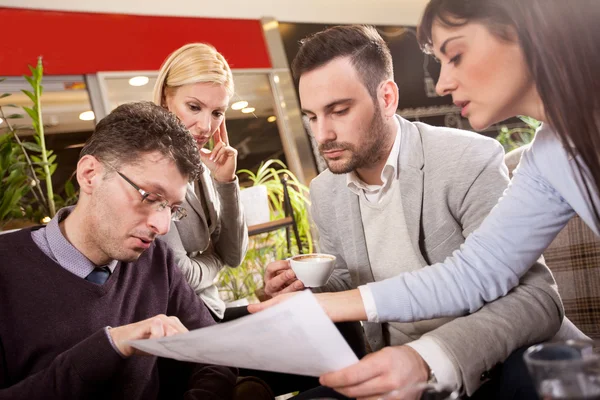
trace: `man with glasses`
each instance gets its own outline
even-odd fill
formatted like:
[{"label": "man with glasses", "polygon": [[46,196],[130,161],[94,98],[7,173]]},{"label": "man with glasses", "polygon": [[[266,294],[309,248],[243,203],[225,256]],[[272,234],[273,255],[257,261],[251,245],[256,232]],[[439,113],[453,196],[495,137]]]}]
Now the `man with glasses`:
[{"label": "man with glasses", "polygon": [[128,344],[130,340],[169,336],[215,323],[204,303],[197,297],[176,265],[172,251],[155,238],[168,232],[171,220],[179,220],[187,215],[181,204],[185,197],[187,183],[199,173],[202,165],[193,139],[173,115],[162,108],[149,103],[131,103],[119,107],[99,123],[81,152],[76,174],[81,193],[76,206],[61,209],[47,225],[0,236],[0,398],[82,398],[141,399],[185,397],[219,399],[231,398],[237,370],[225,367],[184,363],[142,355]]}]

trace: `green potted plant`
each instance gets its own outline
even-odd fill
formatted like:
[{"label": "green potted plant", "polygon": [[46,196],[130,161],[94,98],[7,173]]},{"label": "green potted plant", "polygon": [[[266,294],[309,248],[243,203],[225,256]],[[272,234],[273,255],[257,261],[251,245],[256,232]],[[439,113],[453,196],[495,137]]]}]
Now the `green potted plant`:
[{"label": "green potted plant", "polygon": [[517,148],[530,143],[533,139],[537,129],[541,124],[540,122],[532,118],[524,116],[519,117],[527,125],[524,127],[518,127],[510,129],[506,126],[502,126],[499,134],[496,138],[503,146],[506,153],[507,153]]},{"label": "green potted plant", "polygon": [[[0,193],[0,230],[48,222],[55,214],[58,207],[70,204],[76,199],[76,193],[72,183],[68,181],[64,186],[65,197],[58,196],[53,188],[52,175],[57,168],[56,157],[52,150],[47,149],[45,140],[41,101],[43,90],[42,80],[43,76],[43,60],[39,56],[36,68],[29,66],[31,76],[24,76],[32,90],[21,90],[32,102],[32,107],[23,106],[19,107],[13,104],[6,104],[0,107],[0,117],[6,122],[7,132],[0,141],[0,180],[0,188],[4,189]],[[27,128],[16,126],[14,121],[23,118],[22,114],[5,112],[5,108],[22,108],[31,118],[31,127]],[[20,137],[18,131],[32,130],[33,141],[26,140]],[[2,93],[0,99],[9,97],[11,93]]]},{"label": "green potted plant", "polygon": [[[223,296],[225,301],[230,301],[235,297],[243,294],[252,299],[252,294],[260,300],[264,299],[264,274],[266,266],[272,261],[286,258],[292,255],[288,253],[286,233],[285,229],[281,228],[250,237],[247,254],[242,264],[236,268],[223,268],[217,278],[217,284]],[[310,203],[308,194],[309,188],[299,182],[297,178],[286,166],[283,162],[277,159],[271,159],[261,164],[256,173],[245,169],[238,171],[238,174],[245,174],[252,187],[263,186],[266,190],[270,214],[270,220],[274,221],[285,217],[284,190],[282,179],[286,179],[286,184],[292,210],[298,229],[300,241],[304,252],[313,252],[313,243],[308,208]],[[291,235],[292,252],[298,248],[295,237]],[[232,291],[232,281],[236,277],[236,289]],[[242,192],[248,189],[243,187]],[[247,286],[241,289],[242,285]]]},{"label": "green potted plant", "polygon": [[26,169],[26,163],[20,146],[9,134],[0,136],[0,193],[2,193],[0,200],[0,232],[10,222],[23,217],[23,213],[20,206],[21,200],[29,191],[31,187]]}]

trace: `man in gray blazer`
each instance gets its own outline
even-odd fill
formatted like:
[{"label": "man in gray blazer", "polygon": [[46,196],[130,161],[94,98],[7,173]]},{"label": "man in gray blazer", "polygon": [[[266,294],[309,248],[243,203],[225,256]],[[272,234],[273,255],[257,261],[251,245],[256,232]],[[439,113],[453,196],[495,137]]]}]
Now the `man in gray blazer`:
[{"label": "man in gray blazer", "polygon": [[[510,369],[505,361],[517,349],[551,338],[558,330],[563,317],[563,308],[553,277],[545,264],[538,263],[525,275],[518,286],[506,296],[488,304],[473,314],[454,319],[445,318],[414,323],[378,323],[377,308],[366,284],[440,261],[451,255],[478,226],[496,203],[509,182],[503,150],[498,142],[471,132],[410,122],[397,116],[398,90],[393,78],[391,56],[385,43],[374,29],[361,26],[332,27],[303,41],[292,68],[299,85],[302,110],[329,168],[311,182],[311,214],[319,230],[320,251],[337,256],[336,269],[323,291],[342,291],[359,288],[368,321],[364,325],[367,341],[374,352],[361,361],[361,369],[327,379],[322,377],[321,382],[350,397],[378,396],[393,389],[434,379],[446,386],[462,390],[474,398],[523,398],[522,387],[507,385],[506,374],[525,374],[518,355]],[[273,296],[302,289],[304,284],[297,280],[287,261],[279,261],[269,265],[265,276],[267,293]]]}]

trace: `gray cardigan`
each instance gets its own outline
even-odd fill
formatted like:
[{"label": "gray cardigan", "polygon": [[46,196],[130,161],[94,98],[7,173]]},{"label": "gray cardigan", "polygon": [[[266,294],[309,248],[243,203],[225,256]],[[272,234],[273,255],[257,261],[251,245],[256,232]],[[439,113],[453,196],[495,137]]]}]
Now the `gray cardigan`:
[{"label": "gray cardigan", "polygon": [[[423,267],[430,263],[440,261],[449,256],[463,244],[467,236],[477,228],[496,203],[508,183],[507,170],[503,160],[504,152],[498,142],[474,133],[410,122],[399,117],[401,128],[400,171],[399,185],[405,218],[412,245]],[[424,321],[415,328],[435,340],[445,351],[459,372],[467,393],[472,394],[481,384],[490,369],[507,358],[517,348],[549,339],[558,331],[563,315],[563,307],[552,276],[546,265],[537,262],[521,280],[520,284],[505,297],[486,305],[476,313],[452,320]],[[319,229],[321,251],[337,255],[336,269],[326,288],[332,291],[347,290],[373,281],[362,224],[358,197],[347,188],[345,175],[335,175],[326,170],[311,183],[312,216]],[[365,323],[365,330],[371,347],[376,350],[384,345],[380,324]],[[460,291],[464,283],[456,279],[448,282],[439,291]],[[406,289],[418,300],[425,301],[409,285]],[[510,247],[502,250],[510,253]]]},{"label": "gray cardigan", "polygon": [[[190,285],[216,316],[222,319],[226,305],[221,299],[214,281],[218,273],[225,265],[233,267],[240,265],[245,256],[248,243],[248,234],[243,211],[239,196],[239,186],[237,178],[232,183],[220,183],[213,180],[207,168],[197,181],[188,186],[184,206],[188,212],[188,216],[180,221],[171,223],[171,230],[162,237],[174,251],[177,263]],[[195,190],[205,199],[204,207]]]}]

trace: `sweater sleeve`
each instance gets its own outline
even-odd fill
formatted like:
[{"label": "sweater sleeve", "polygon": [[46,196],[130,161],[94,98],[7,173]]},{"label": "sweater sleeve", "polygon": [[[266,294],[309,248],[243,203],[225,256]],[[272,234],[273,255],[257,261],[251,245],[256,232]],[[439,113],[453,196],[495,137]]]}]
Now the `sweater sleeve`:
[{"label": "sweater sleeve", "polygon": [[55,358],[49,366],[11,386],[4,360],[3,348],[0,344],[0,399],[49,399],[82,398],[88,397],[119,370],[119,365],[125,361],[113,349],[103,328],[97,332]]},{"label": "sweater sleeve", "polygon": [[545,179],[536,166],[530,149],[523,154],[521,162],[509,187],[478,229],[468,236],[464,244],[443,262],[369,285],[375,300],[380,321],[393,321],[408,322],[448,316],[458,316],[476,311],[486,303],[505,295],[518,284],[520,279],[535,262],[558,233],[575,213],[564,198]]},{"label": "sweater sleeve", "polygon": [[[184,277],[181,271],[176,265],[173,253],[168,250],[167,261],[169,266],[170,296],[167,315],[178,317],[183,324],[190,330],[199,329],[216,323],[205,304],[195,293]],[[205,364],[194,364],[188,391],[185,396],[186,399],[230,399],[233,393],[233,388],[237,379],[237,369],[228,367]]]}]

